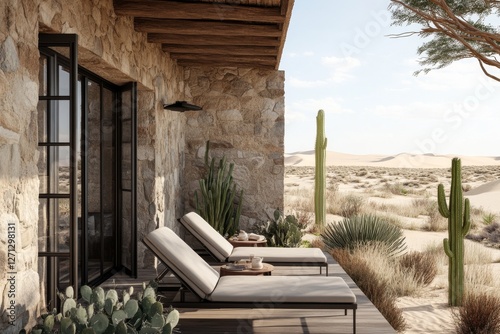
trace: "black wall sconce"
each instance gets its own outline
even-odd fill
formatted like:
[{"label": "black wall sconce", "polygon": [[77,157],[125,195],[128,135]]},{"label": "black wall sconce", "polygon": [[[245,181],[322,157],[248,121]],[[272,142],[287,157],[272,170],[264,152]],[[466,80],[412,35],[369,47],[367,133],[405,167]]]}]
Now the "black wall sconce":
[{"label": "black wall sconce", "polygon": [[171,104],[166,104],[164,105],[164,109],[169,110],[177,111],[177,112],[194,111],[202,110],[202,107],[187,103],[186,101],[176,101],[175,103]]}]

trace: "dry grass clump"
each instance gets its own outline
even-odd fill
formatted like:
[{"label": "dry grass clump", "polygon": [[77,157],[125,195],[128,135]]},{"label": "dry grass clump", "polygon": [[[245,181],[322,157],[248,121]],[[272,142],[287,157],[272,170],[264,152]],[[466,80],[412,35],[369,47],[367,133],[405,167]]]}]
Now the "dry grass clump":
[{"label": "dry grass clump", "polygon": [[462,305],[453,312],[453,316],[455,320],[457,334],[468,334],[472,333],[477,334],[493,334],[500,333],[500,298],[498,295],[481,292],[469,292],[464,297]]},{"label": "dry grass clump", "polygon": [[412,270],[409,270],[400,265],[398,257],[392,257],[391,254],[386,245],[379,243],[371,243],[366,245],[358,247],[352,252],[353,256],[360,258],[366,261],[371,270],[373,270],[376,274],[379,281],[384,282],[385,288],[389,294],[396,297],[411,296],[417,296],[421,290],[422,283],[416,280]]},{"label": "dry grass clump", "polygon": [[339,249],[332,250],[332,255],[335,259],[343,268],[351,278],[355,281],[357,285],[377,308],[395,330],[402,332],[407,327],[401,310],[396,305],[396,296],[389,291],[385,282],[379,279],[375,270],[371,269],[367,260],[352,254],[347,250]]},{"label": "dry grass clump", "polygon": [[488,246],[500,248],[500,223],[495,222],[483,227],[481,231],[476,234],[468,234],[466,237],[471,240],[475,241],[480,242]]},{"label": "dry grass clump", "polygon": [[361,212],[362,207],[365,201],[363,197],[353,194],[348,194],[345,196],[340,198],[340,210],[339,214],[344,217],[350,217],[355,216],[360,214]]},{"label": "dry grass clump", "polygon": [[488,264],[494,261],[491,252],[487,249],[485,249],[483,245],[466,240],[464,242],[464,264]]},{"label": "dry grass clump", "polygon": [[495,279],[492,272],[491,267],[487,264],[471,264],[464,266],[464,278],[465,286],[474,289],[480,288],[483,289],[486,287],[490,287],[495,285]]},{"label": "dry grass clump", "polygon": [[437,263],[435,257],[430,253],[426,252],[422,253],[422,252],[413,251],[408,253],[404,255],[399,258],[399,263],[403,269],[407,270],[410,275],[413,275],[415,281],[420,283],[425,286],[429,285],[433,281],[437,274]]}]

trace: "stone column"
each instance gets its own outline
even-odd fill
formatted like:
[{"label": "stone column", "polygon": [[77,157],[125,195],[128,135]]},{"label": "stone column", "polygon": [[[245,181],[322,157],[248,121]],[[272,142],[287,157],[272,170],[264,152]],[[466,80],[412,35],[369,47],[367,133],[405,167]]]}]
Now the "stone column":
[{"label": "stone column", "polygon": [[40,299],[39,287],[37,231],[38,225],[38,190],[39,186],[37,164],[38,155],[37,150],[38,141],[37,132],[38,70],[38,48],[37,13],[38,1],[27,1],[8,0],[0,2],[0,313],[0,333],[18,333],[26,324],[33,325],[38,314]]}]

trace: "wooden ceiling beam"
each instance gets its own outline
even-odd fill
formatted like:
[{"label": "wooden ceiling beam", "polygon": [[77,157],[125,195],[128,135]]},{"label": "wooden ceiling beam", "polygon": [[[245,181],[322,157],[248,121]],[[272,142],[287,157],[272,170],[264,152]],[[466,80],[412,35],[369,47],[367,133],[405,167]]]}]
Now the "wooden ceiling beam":
[{"label": "wooden ceiling beam", "polygon": [[282,33],[276,24],[267,25],[257,25],[230,23],[223,23],[211,21],[168,20],[164,19],[134,18],[134,22],[135,30],[142,32],[172,34],[199,35],[205,34],[219,36],[252,36],[275,37],[280,37]]},{"label": "wooden ceiling beam", "polygon": [[276,57],[270,56],[244,56],[222,55],[219,56],[215,55],[204,55],[184,53],[170,53],[171,59],[181,60],[204,61],[213,61],[218,60],[230,62],[249,62],[247,63],[256,62],[263,64],[274,65],[276,62]]},{"label": "wooden ceiling beam", "polygon": [[283,23],[285,19],[281,12],[281,8],[277,7],[261,7],[237,5],[232,5],[212,3],[186,2],[161,0],[114,0],[114,12],[119,15],[138,17],[176,19],[208,19],[222,21],[241,21],[260,22]]},{"label": "wooden ceiling beam", "polygon": [[189,35],[154,33],[148,33],[147,36],[148,42],[153,43],[176,44],[199,45],[209,45],[226,46],[224,45],[234,46],[238,45],[243,46],[260,46],[279,47],[280,43],[279,39],[275,37],[231,36],[214,36],[202,34],[198,35]]},{"label": "wooden ceiling beam", "polygon": [[204,67],[202,66],[219,67],[230,67],[251,68],[259,68],[273,70],[277,64],[263,64],[252,61],[238,61],[230,62],[224,59],[214,59],[212,60],[178,60],[177,63],[182,66],[198,67],[199,66]]},{"label": "wooden ceiling beam", "polygon": [[277,51],[277,47],[251,46],[209,45],[197,45],[195,46],[191,45],[167,44],[163,44],[162,47],[163,51],[173,54],[178,53],[200,54],[202,55],[206,54],[215,55],[226,55],[230,56],[234,55],[271,56],[276,56]]}]

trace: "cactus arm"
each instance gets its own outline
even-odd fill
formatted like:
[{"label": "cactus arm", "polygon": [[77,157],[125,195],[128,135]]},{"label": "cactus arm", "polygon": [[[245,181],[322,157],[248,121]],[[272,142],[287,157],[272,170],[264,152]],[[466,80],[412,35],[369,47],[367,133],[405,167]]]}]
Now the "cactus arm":
[{"label": "cactus arm", "polygon": [[471,226],[470,217],[470,202],[468,198],[466,198],[464,204],[463,224],[462,231],[462,235],[465,236],[469,231]]},{"label": "cactus arm", "polygon": [[449,243],[448,237],[443,240],[443,244],[444,250],[447,256],[451,259],[455,258],[454,257],[454,255],[450,248]]},{"label": "cactus arm", "polygon": [[450,212],[447,206],[444,189],[444,185],[440,184],[438,186],[438,208],[441,215],[446,218],[449,218],[450,214]]}]

